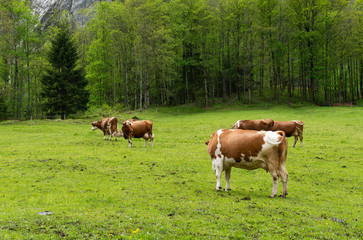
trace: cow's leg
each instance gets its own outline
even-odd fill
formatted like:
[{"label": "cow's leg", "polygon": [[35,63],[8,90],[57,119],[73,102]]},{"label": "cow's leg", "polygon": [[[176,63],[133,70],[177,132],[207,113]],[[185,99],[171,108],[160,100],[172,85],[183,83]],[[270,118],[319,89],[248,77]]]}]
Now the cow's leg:
[{"label": "cow's leg", "polygon": [[284,197],[285,198],[288,193],[287,192],[287,185],[288,177],[288,173],[284,164],[283,163],[280,167],[280,170],[279,170],[281,178],[283,185],[282,197]]},{"label": "cow's leg", "polygon": [[104,140],[108,139],[108,137],[106,137],[107,134],[105,130],[103,131],[104,135]]},{"label": "cow's leg", "polygon": [[113,132],[112,136],[116,137],[115,138],[115,141],[117,141],[117,132]]},{"label": "cow's leg", "polygon": [[153,147],[154,134],[153,136],[153,134],[149,135],[152,137],[150,137],[151,147]]},{"label": "cow's leg", "polygon": [[293,147],[295,147],[296,143],[298,140],[298,136],[294,136],[295,140],[294,141]]},{"label": "cow's leg", "polygon": [[221,177],[223,169],[223,159],[218,157],[211,163],[214,165],[213,168],[215,171],[217,184],[216,182],[216,190],[219,191],[222,189],[221,184]]},{"label": "cow's leg", "polygon": [[303,145],[303,134],[301,130],[299,132],[300,144],[301,148]]},{"label": "cow's leg", "polygon": [[129,144],[129,148],[133,146],[132,145],[131,137],[129,137],[128,140]]},{"label": "cow's leg", "polygon": [[272,173],[271,171],[271,174],[273,182],[273,187],[272,192],[270,196],[272,198],[273,198],[277,195],[278,181],[278,175],[276,173]]},{"label": "cow's leg", "polygon": [[277,194],[278,182],[279,178],[277,172],[276,166],[270,166],[269,164],[269,169],[272,179],[273,183],[273,187],[272,192],[270,196],[272,198],[274,198]]},{"label": "cow's leg", "polygon": [[231,168],[225,170],[226,187],[225,191],[227,191],[231,190],[230,185],[230,184]]}]

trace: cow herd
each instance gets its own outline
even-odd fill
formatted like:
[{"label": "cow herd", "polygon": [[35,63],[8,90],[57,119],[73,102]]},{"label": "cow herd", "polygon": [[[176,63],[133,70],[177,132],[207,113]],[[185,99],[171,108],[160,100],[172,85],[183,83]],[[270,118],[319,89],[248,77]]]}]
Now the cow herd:
[{"label": "cow herd", "polygon": [[285,166],[288,146],[286,137],[295,136],[294,148],[299,136],[302,147],[303,121],[274,121],[271,119],[264,119],[262,120],[240,120],[235,123],[231,129],[222,129],[217,131],[212,134],[211,139],[205,142],[208,147],[208,151],[212,161],[212,167],[217,179],[216,190],[221,190],[221,176],[223,171],[225,171],[226,186],[225,191],[230,190],[230,184],[231,168],[233,167],[251,170],[262,168],[271,174],[273,184],[273,188],[270,197],[274,198],[277,194],[278,181],[280,176],[283,184],[282,198],[287,196],[287,187],[288,173]]},{"label": "cow herd", "polygon": [[[303,127],[304,123],[301,121],[275,121],[271,119],[264,119],[260,120],[238,120],[232,127],[232,129],[221,129],[215,132],[211,135],[211,139],[205,142],[212,161],[212,168],[216,175],[217,182],[216,187],[217,192],[221,190],[221,176],[223,171],[225,171],[226,186],[225,191],[231,190],[230,185],[231,168],[233,167],[251,170],[262,168],[271,174],[273,185],[272,192],[270,196],[273,199],[277,194],[278,181],[280,177],[283,185],[282,197],[286,197],[287,193],[287,187],[288,173],[285,166],[288,146],[286,137],[294,136],[295,140],[293,146],[294,148],[299,137],[301,146],[302,146],[303,134]],[[132,147],[132,138],[144,138],[146,147],[149,138],[152,146],[154,137],[152,130],[153,123],[148,120],[138,120],[130,119],[122,123],[122,131],[118,131],[118,121],[115,116],[110,118],[105,118],[100,121],[96,121],[92,123],[92,130],[100,129],[104,135],[104,140],[110,136],[109,141],[114,136],[116,141],[118,137],[123,137],[129,141],[129,147]]]},{"label": "cow herd", "polygon": [[111,140],[114,136],[116,141],[118,137],[124,137],[129,143],[129,147],[132,147],[132,138],[143,138],[145,141],[145,148],[149,139],[153,147],[153,142],[154,136],[152,132],[152,127],[153,123],[148,120],[141,120],[139,121],[132,119],[127,120],[122,123],[122,131],[118,131],[118,120],[116,117],[106,118],[101,119],[101,121],[96,121],[92,123],[92,130],[100,129],[103,132],[105,141],[108,137],[108,135],[110,136],[109,140]]}]

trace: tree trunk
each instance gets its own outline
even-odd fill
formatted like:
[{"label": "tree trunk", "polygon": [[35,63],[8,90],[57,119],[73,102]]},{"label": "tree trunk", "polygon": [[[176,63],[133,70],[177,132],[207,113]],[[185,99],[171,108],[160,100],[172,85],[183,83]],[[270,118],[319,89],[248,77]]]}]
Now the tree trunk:
[{"label": "tree trunk", "polygon": [[208,104],[208,93],[207,78],[206,70],[205,67],[203,71],[204,75],[204,82],[205,98],[205,106],[207,112]]},{"label": "tree trunk", "polygon": [[140,112],[142,112],[143,104],[142,105],[143,95],[143,71],[142,58],[140,58],[140,95],[139,104]]},{"label": "tree trunk", "polygon": [[340,105],[342,102],[342,88],[343,72],[343,65],[342,58],[341,56],[340,63],[340,73],[339,78],[338,93],[338,99]]}]

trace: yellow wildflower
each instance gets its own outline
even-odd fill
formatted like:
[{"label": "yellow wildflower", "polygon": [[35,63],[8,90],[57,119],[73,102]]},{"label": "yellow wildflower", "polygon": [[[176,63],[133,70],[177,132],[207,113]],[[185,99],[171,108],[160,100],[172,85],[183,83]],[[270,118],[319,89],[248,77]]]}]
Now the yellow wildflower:
[{"label": "yellow wildflower", "polygon": [[134,231],[133,232],[134,234],[138,232],[140,229],[138,228]]}]

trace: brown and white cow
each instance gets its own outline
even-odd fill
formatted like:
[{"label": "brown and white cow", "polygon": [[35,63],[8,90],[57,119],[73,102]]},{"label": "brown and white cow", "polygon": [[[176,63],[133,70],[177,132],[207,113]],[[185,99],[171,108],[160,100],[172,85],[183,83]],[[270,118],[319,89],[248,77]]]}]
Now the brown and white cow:
[{"label": "brown and white cow", "polygon": [[288,173],[285,166],[287,154],[287,142],[283,131],[274,132],[270,131],[236,130],[228,129],[222,129],[213,133],[211,140],[207,141],[208,149],[212,162],[212,168],[215,172],[217,181],[216,188],[219,192],[221,188],[221,176],[223,171],[225,171],[226,187],[226,191],[231,190],[230,185],[231,168],[233,167],[251,170],[260,168],[264,169],[271,174],[273,182],[273,186],[271,198],[277,195],[278,180],[280,176],[283,184],[282,198],[287,196],[287,187]]},{"label": "brown and white cow", "polygon": [[303,127],[304,123],[302,121],[295,120],[291,121],[276,121],[275,120],[274,125],[272,128],[273,131],[277,131],[280,130],[285,132],[287,138],[288,137],[294,136],[295,138],[295,140],[293,146],[294,148],[298,140],[298,136],[300,139],[300,144],[301,148],[303,145],[302,140],[303,142]]},{"label": "brown and white cow", "polygon": [[92,123],[92,130],[95,131],[96,129],[100,129],[104,134],[104,138],[105,140],[108,139],[108,135],[110,135],[110,139],[109,139],[110,141],[113,135],[115,137],[115,141],[117,141],[117,137],[122,137],[122,131],[121,133],[118,129],[118,120],[116,117],[112,117],[110,118],[104,118],[100,121],[96,121]]},{"label": "brown and white cow", "polygon": [[232,129],[254,130],[260,131],[263,130],[267,131],[271,130],[273,125],[274,125],[274,121],[271,119],[262,119],[260,120],[238,120],[232,127]]},{"label": "brown and white cow", "polygon": [[153,144],[154,136],[152,132],[152,127],[153,123],[151,121],[147,120],[142,120],[138,121],[136,120],[130,119],[122,123],[122,130],[124,138],[128,140],[129,144],[129,148],[133,146],[131,139],[134,137],[135,138],[141,138],[145,139],[145,147],[147,146],[147,142],[150,138],[151,146],[153,146]]}]

